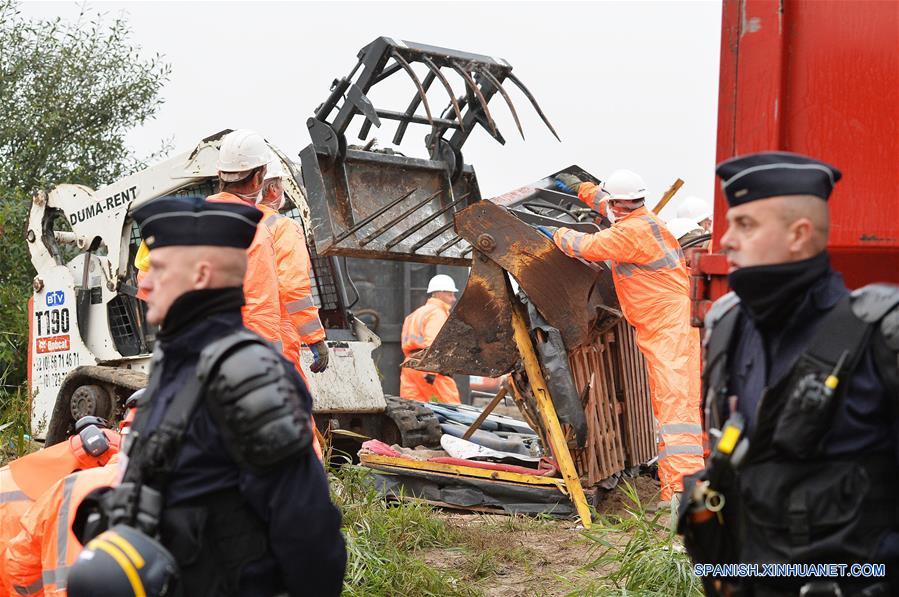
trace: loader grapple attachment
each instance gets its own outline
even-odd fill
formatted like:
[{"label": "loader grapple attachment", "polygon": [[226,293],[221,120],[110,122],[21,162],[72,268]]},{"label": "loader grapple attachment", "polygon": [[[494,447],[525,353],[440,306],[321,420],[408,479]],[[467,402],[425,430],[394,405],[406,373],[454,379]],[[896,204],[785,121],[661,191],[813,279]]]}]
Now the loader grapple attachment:
[{"label": "loader grapple attachment", "polygon": [[[316,248],[320,254],[416,261],[452,265],[466,265],[470,246],[452,230],[454,214],[481,199],[474,170],[463,162],[461,147],[477,125],[499,142],[505,143],[488,105],[497,93],[511,112],[521,137],[525,137],[518,114],[504,83],[511,82],[527,99],[553,134],[558,136],[530,92],[513,73],[511,65],[503,59],[381,37],[360,50],[357,63],[348,76],[333,82],[330,95],[307,122],[312,144],[301,152],[302,169],[310,205]],[[348,146],[346,134],[356,116],[362,119],[357,138],[366,142],[373,126],[380,127],[385,119],[398,122],[391,143],[400,145],[410,125],[424,125],[429,130],[425,137],[426,157],[408,157],[388,149],[375,150],[373,140],[360,147]],[[374,86],[400,71],[411,81],[412,98],[403,112],[376,107],[368,96]],[[429,91],[436,81],[446,105],[436,112]]]}]

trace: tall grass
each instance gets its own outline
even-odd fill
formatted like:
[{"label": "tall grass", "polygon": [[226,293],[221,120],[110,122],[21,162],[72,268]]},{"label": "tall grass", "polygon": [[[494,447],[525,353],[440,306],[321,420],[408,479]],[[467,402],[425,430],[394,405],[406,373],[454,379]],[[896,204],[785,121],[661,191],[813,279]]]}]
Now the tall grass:
[{"label": "tall grass", "polygon": [[634,486],[625,482],[621,488],[627,499],[625,514],[599,519],[590,530],[582,533],[593,544],[593,553],[599,554],[583,568],[604,570],[603,578],[599,587],[594,583],[579,587],[571,595],[599,594],[613,595],[672,596],[702,596],[701,581],[692,574],[692,565],[671,525],[670,510],[663,508],[654,513],[648,512]]},{"label": "tall grass", "polygon": [[360,467],[344,466],[333,471],[330,480],[334,501],[342,509],[344,530],[349,560],[343,594],[347,596],[393,595],[440,596],[466,596],[479,594],[463,583],[462,577],[450,572],[431,567],[418,557],[425,548],[456,547],[459,539],[458,531],[452,528],[427,505],[416,501],[388,502],[375,490],[371,478],[371,472]]}]

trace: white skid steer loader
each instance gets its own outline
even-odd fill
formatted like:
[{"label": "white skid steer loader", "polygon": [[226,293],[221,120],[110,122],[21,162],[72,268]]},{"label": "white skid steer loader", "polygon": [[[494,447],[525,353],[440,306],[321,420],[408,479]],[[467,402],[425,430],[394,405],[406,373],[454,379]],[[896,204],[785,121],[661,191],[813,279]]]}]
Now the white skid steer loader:
[{"label": "white skid steer loader", "polygon": [[[136,207],[163,196],[184,195],[207,196],[217,192],[216,152],[227,130],[202,140],[194,149],[95,190],[79,185],[65,184],[34,194],[26,237],[36,275],[33,282],[34,293],[29,305],[29,383],[32,401],[32,427],[35,437],[45,438],[47,446],[66,439],[78,418],[91,415],[117,421],[122,415],[124,401],[134,391],[145,386],[156,330],[146,322],[144,303],[136,298],[136,270],[133,261],[141,239],[130,215]],[[422,405],[383,394],[372,353],[381,341],[348,311],[344,283],[336,258],[318,257],[311,242],[307,243],[313,260],[313,294],[327,332],[332,363],[324,373],[310,373],[311,351],[303,350],[302,363],[314,400],[314,410],[319,424],[410,446],[439,444],[440,429],[435,415]],[[309,210],[296,166],[275,147],[270,147],[282,160],[287,213],[301,222],[309,238]]]}]

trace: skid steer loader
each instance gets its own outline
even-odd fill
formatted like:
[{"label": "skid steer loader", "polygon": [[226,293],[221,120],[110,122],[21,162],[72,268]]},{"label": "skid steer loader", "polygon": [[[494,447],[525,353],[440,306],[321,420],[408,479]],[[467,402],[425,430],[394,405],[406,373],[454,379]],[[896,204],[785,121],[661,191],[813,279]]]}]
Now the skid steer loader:
[{"label": "skid steer loader", "polygon": [[[334,254],[469,265],[473,248],[452,230],[454,213],[481,200],[473,168],[462,161],[461,146],[478,125],[504,144],[487,104],[498,93],[512,111],[516,124],[522,129],[504,82],[512,81],[530,101],[551,131],[552,127],[526,87],[513,74],[506,60],[380,37],[361,50],[349,76],[335,81],[328,98],[307,122],[312,142],[302,153],[302,178],[294,164],[273,146],[287,173],[284,182],[290,213],[304,225],[313,262],[314,291],[332,354],[331,365],[323,374],[308,374],[311,353],[302,354],[318,423],[409,446],[438,444],[440,428],[432,412],[421,404],[383,395],[372,354],[380,340],[349,310],[344,272]],[[74,421],[86,414],[116,420],[128,395],[145,384],[156,331],[146,322],[143,303],[136,298],[136,273],[133,262],[140,238],[129,214],[137,207],[164,195],[208,195],[216,192],[216,156],[224,131],[202,140],[194,149],[96,190],[68,184],[34,194],[26,237],[36,274],[29,309],[30,325],[29,362],[33,433],[50,444],[62,441],[72,430]],[[410,124],[429,126],[427,158],[409,158],[390,150],[348,146],[344,132],[356,116],[363,116],[361,140],[384,119],[399,122],[393,142],[398,145]],[[411,79],[417,92],[404,113],[375,108],[367,95],[373,86],[401,71]],[[436,80],[448,95],[448,105],[442,113],[432,113],[427,91]],[[462,80],[464,92],[457,95],[446,75]],[[304,184],[315,199],[307,204]],[[415,114],[423,106],[426,115]]]},{"label": "skid steer loader", "polygon": [[[133,262],[140,239],[129,213],[138,206],[163,195],[210,195],[217,191],[216,160],[220,140],[227,130],[202,140],[192,151],[176,156],[95,191],[82,186],[65,184],[34,195],[26,237],[35,269],[34,293],[30,306],[30,378],[33,432],[49,445],[67,438],[76,419],[90,414],[112,420],[121,418],[123,402],[132,392],[145,385],[156,330],[146,322],[144,304],[136,298],[136,272]],[[319,422],[402,445],[433,445],[439,441],[439,427],[432,413],[421,405],[383,394],[372,354],[380,340],[348,311],[344,285],[336,260],[313,255],[314,298],[326,329],[332,357],[330,366],[324,373],[310,374],[311,354],[305,349],[302,358]],[[308,210],[295,165],[273,146],[288,175],[283,179],[290,213],[308,229]]]}]

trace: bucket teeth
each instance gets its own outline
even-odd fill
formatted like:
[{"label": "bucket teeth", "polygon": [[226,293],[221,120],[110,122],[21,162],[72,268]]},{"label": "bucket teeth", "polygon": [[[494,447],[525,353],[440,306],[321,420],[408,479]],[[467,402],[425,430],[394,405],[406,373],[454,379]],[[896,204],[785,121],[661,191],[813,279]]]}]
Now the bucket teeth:
[{"label": "bucket teeth", "polygon": [[522,127],[517,112],[511,99],[507,92],[503,87],[500,81],[486,68],[478,66],[477,69],[478,74],[485,78],[490,84],[494,86],[503,98],[508,106],[521,136],[523,141],[525,138]]},{"label": "bucket teeth", "polygon": [[392,56],[401,66],[407,73],[414,82],[416,84],[421,101],[424,106],[428,119],[433,129],[435,126],[427,98],[425,90],[419,78],[406,60],[402,57],[400,53],[394,50]]},{"label": "bucket teeth", "polygon": [[[485,117],[492,135],[499,140],[500,138],[496,125],[487,105],[487,101],[479,87],[472,77],[467,68],[454,61],[450,63],[452,68],[462,77],[466,84],[469,97],[474,97],[477,101],[481,111]],[[469,109],[474,109],[475,105],[471,105]]]},{"label": "bucket teeth", "polygon": [[558,141],[562,142],[559,136],[532,94],[528,89],[511,71],[508,75],[508,79],[522,91],[531,103],[544,123],[549,129]]},{"label": "bucket teeth", "polygon": [[461,112],[461,107],[456,99],[455,94],[449,82],[440,70],[428,56],[424,55],[422,57],[422,61],[437,78],[444,87],[450,99],[451,105],[455,114],[461,130],[465,130],[464,122]]}]

